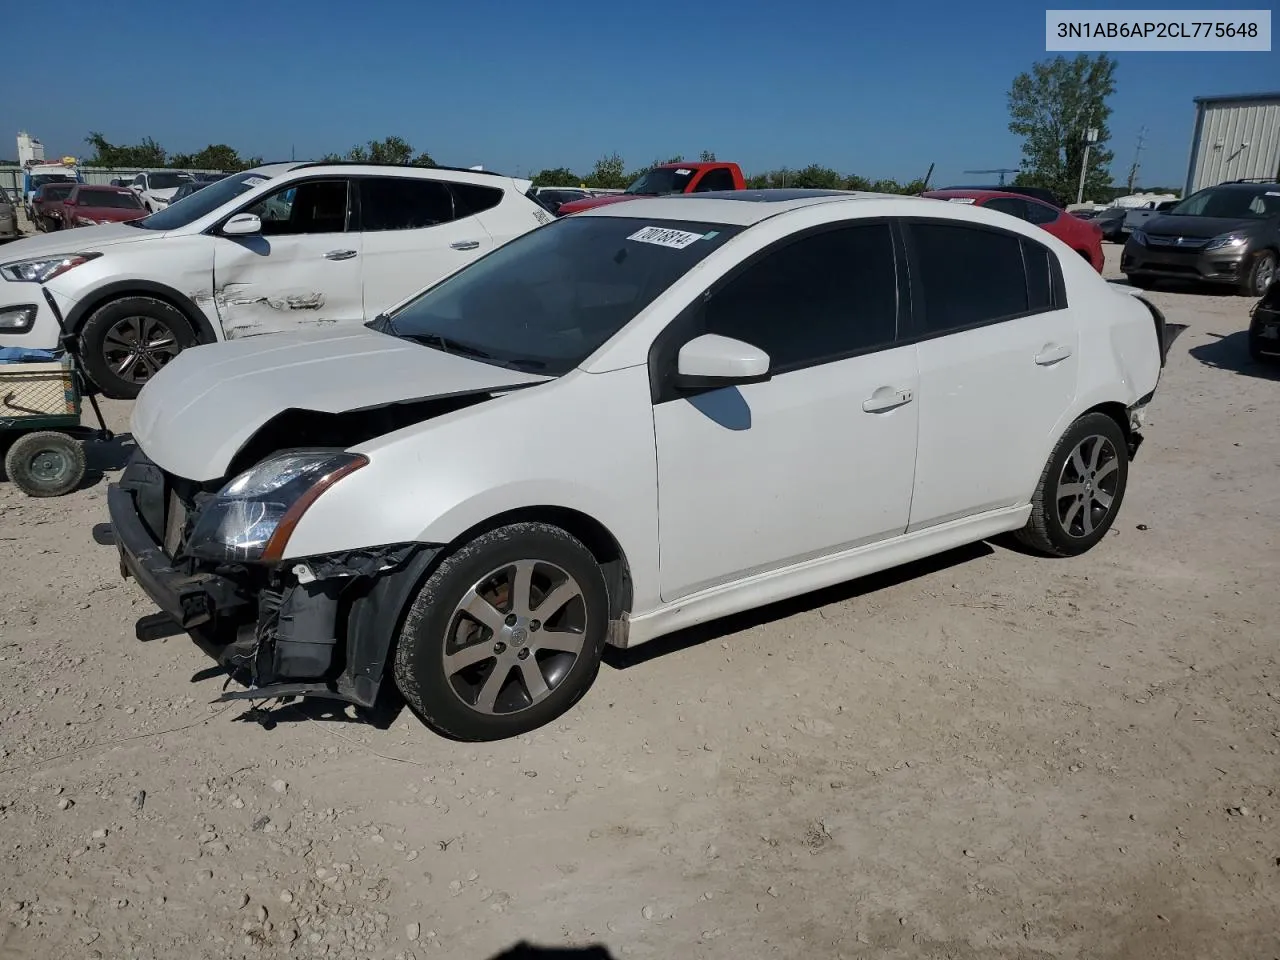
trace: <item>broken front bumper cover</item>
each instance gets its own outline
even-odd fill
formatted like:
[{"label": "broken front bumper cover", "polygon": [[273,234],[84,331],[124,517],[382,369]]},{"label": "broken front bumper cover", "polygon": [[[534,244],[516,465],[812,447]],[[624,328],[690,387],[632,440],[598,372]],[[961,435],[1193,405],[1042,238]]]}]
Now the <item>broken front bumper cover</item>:
[{"label": "broken front bumper cover", "polygon": [[[221,565],[170,558],[148,529],[131,490],[119,483],[107,488],[112,538],[118,551],[122,576],[133,578],[172,623],[172,632],[188,631],[197,645],[247,685],[247,689],[228,692],[221,699],[270,699],[289,696],[321,696],[372,708],[378,698],[391,650],[412,595],[440,548],[431,544],[407,543],[287,561],[274,565]],[[167,632],[150,624],[154,636]]]}]

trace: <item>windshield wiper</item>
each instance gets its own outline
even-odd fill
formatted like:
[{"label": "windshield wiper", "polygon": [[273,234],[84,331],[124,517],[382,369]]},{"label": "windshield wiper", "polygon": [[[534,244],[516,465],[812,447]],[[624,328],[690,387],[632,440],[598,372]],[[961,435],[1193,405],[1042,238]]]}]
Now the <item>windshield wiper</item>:
[{"label": "windshield wiper", "polygon": [[440,350],[445,353],[462,355],[482,359],[493,359],[492,355],[483,349],[456,339],[436,333],[420,334],[394,333],[396,336]]}]

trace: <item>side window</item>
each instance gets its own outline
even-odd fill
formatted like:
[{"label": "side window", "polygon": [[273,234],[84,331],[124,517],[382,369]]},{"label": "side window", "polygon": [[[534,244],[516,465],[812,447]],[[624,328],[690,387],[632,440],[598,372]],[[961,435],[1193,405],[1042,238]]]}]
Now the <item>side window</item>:
[{"label": "side window", "polygon": [[908,225],[923,304],[923,333],[934,335],[993,322],[1026,313],[1029,309],[1026,271],[1024,267],[1020,240],[1016,235],[967,225],[917,222]]},{"label": "side window", "polygon": [[893,344],[897,330],[897,292],[894,249],[889,225],[881,223],[841,227],[811,235],[766,254],[710,297],[703,309],[704,331],[743,340],[766,351],[778,372]]},{"label": "side window", "polygon": [[1024,220],[1028,220],[1027,205],[1021,198],[1003,197],[990,198],[984,205],[986,208],[1014,216]]},{"label": "side window", "polygon": [[1021,239],[1026,274],[1029,309],[1035,311],[1049,310],[1055,308],[1054,276],[1052,268],[1052,254],[1047,248],[1026,238]]},{"label": "side window", "polygon": [[735,184],[731,172],[725,168],[715,168],[706,172],[698,183],[693,192],[703,192],[725,190],[734,190]]},{"label": "side window", "polygon": [[317,180],[294,185],[272,193],[244,211],[258,215],[262,222],[262,234],[268,236],[341,233],[346,231],[348,207],[348,182],[344,180]]},{"label": "side window", "polygon": [[1043,226],[1055,222],[1061,214],[1058,210],[1047,205],[1034,200],[1026,200],[1025,205],[1029,214],[1028,218],[1031,223]]},{"label": "side window", "polygon": [[133,185],[142,189],[145,189],[146,185],[146,178],[145,174],[139,174],[134,177]]},{"label": "side window", "polygon": [[422,229],[454,220],[453,198],[447,186],[440,181],[416,178],[375,177],[359,180],[361,206],[361,229],[366,232],[394,230]]},{"label": "side window", "polygon": [[[473,184],[450,182],[449,186],[453,193],[457,218],[478,214],[498,206],[502,201],[504,194],[503,189]],[[565,195],[559,195],[554,199],[563,202]]]}]

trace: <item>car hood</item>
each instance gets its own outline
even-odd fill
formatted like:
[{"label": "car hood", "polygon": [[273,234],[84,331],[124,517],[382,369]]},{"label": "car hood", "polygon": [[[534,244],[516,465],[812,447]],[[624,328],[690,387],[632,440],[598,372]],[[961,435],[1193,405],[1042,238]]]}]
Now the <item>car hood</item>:
[{"label": "car hood", "polygon": [[1207,239],[1228,233],[1244,231],[1251,232],[1264,223],[1264,221],[1238,218],[1217,218],[1181,215],[1177,216],[1162,214],[1151,218],[1141,227],[1146,234],[1160,236],[1177,236]]},{"label": "car hood", "polygon": [[190,348],[166,365],[140,392],[131,419],[131,432],[138,445],[153,462],[177,476],[202,482],[222,478],[238,451],[270,420],[289,409],[334,414],[411,401],[494,391],[543,382],[550,378],[480,362],[364,329],[270,334]]},{"label": "car hood", "polygon": [[159,231],[151,231],[123,225],[110,224],[97,226],[78,228],[71,232],[58,231],[30,236],[7,244],[0,249],[0,262],[7,263],[39,256],[94,251],[120,243],[152,239],[164,235]]},{"label": "car hood", "polygon": [[637,199],[641,195],[623,194],[615,194],[586,198],[566,203],[559,208],[560,214],[565,215],[616,203]]}]

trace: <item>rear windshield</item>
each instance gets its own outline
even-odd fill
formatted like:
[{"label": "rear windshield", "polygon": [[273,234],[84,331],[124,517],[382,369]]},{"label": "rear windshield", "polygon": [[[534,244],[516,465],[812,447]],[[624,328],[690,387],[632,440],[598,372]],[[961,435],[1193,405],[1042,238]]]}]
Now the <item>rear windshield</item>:
[{"label": "rear windshield", "polygon": [[78,205],[99,208],[140,209],[142,204],[134,193],[125,191],[109,190],[91,190],[87,191],[82,189],[77,195]]}]

